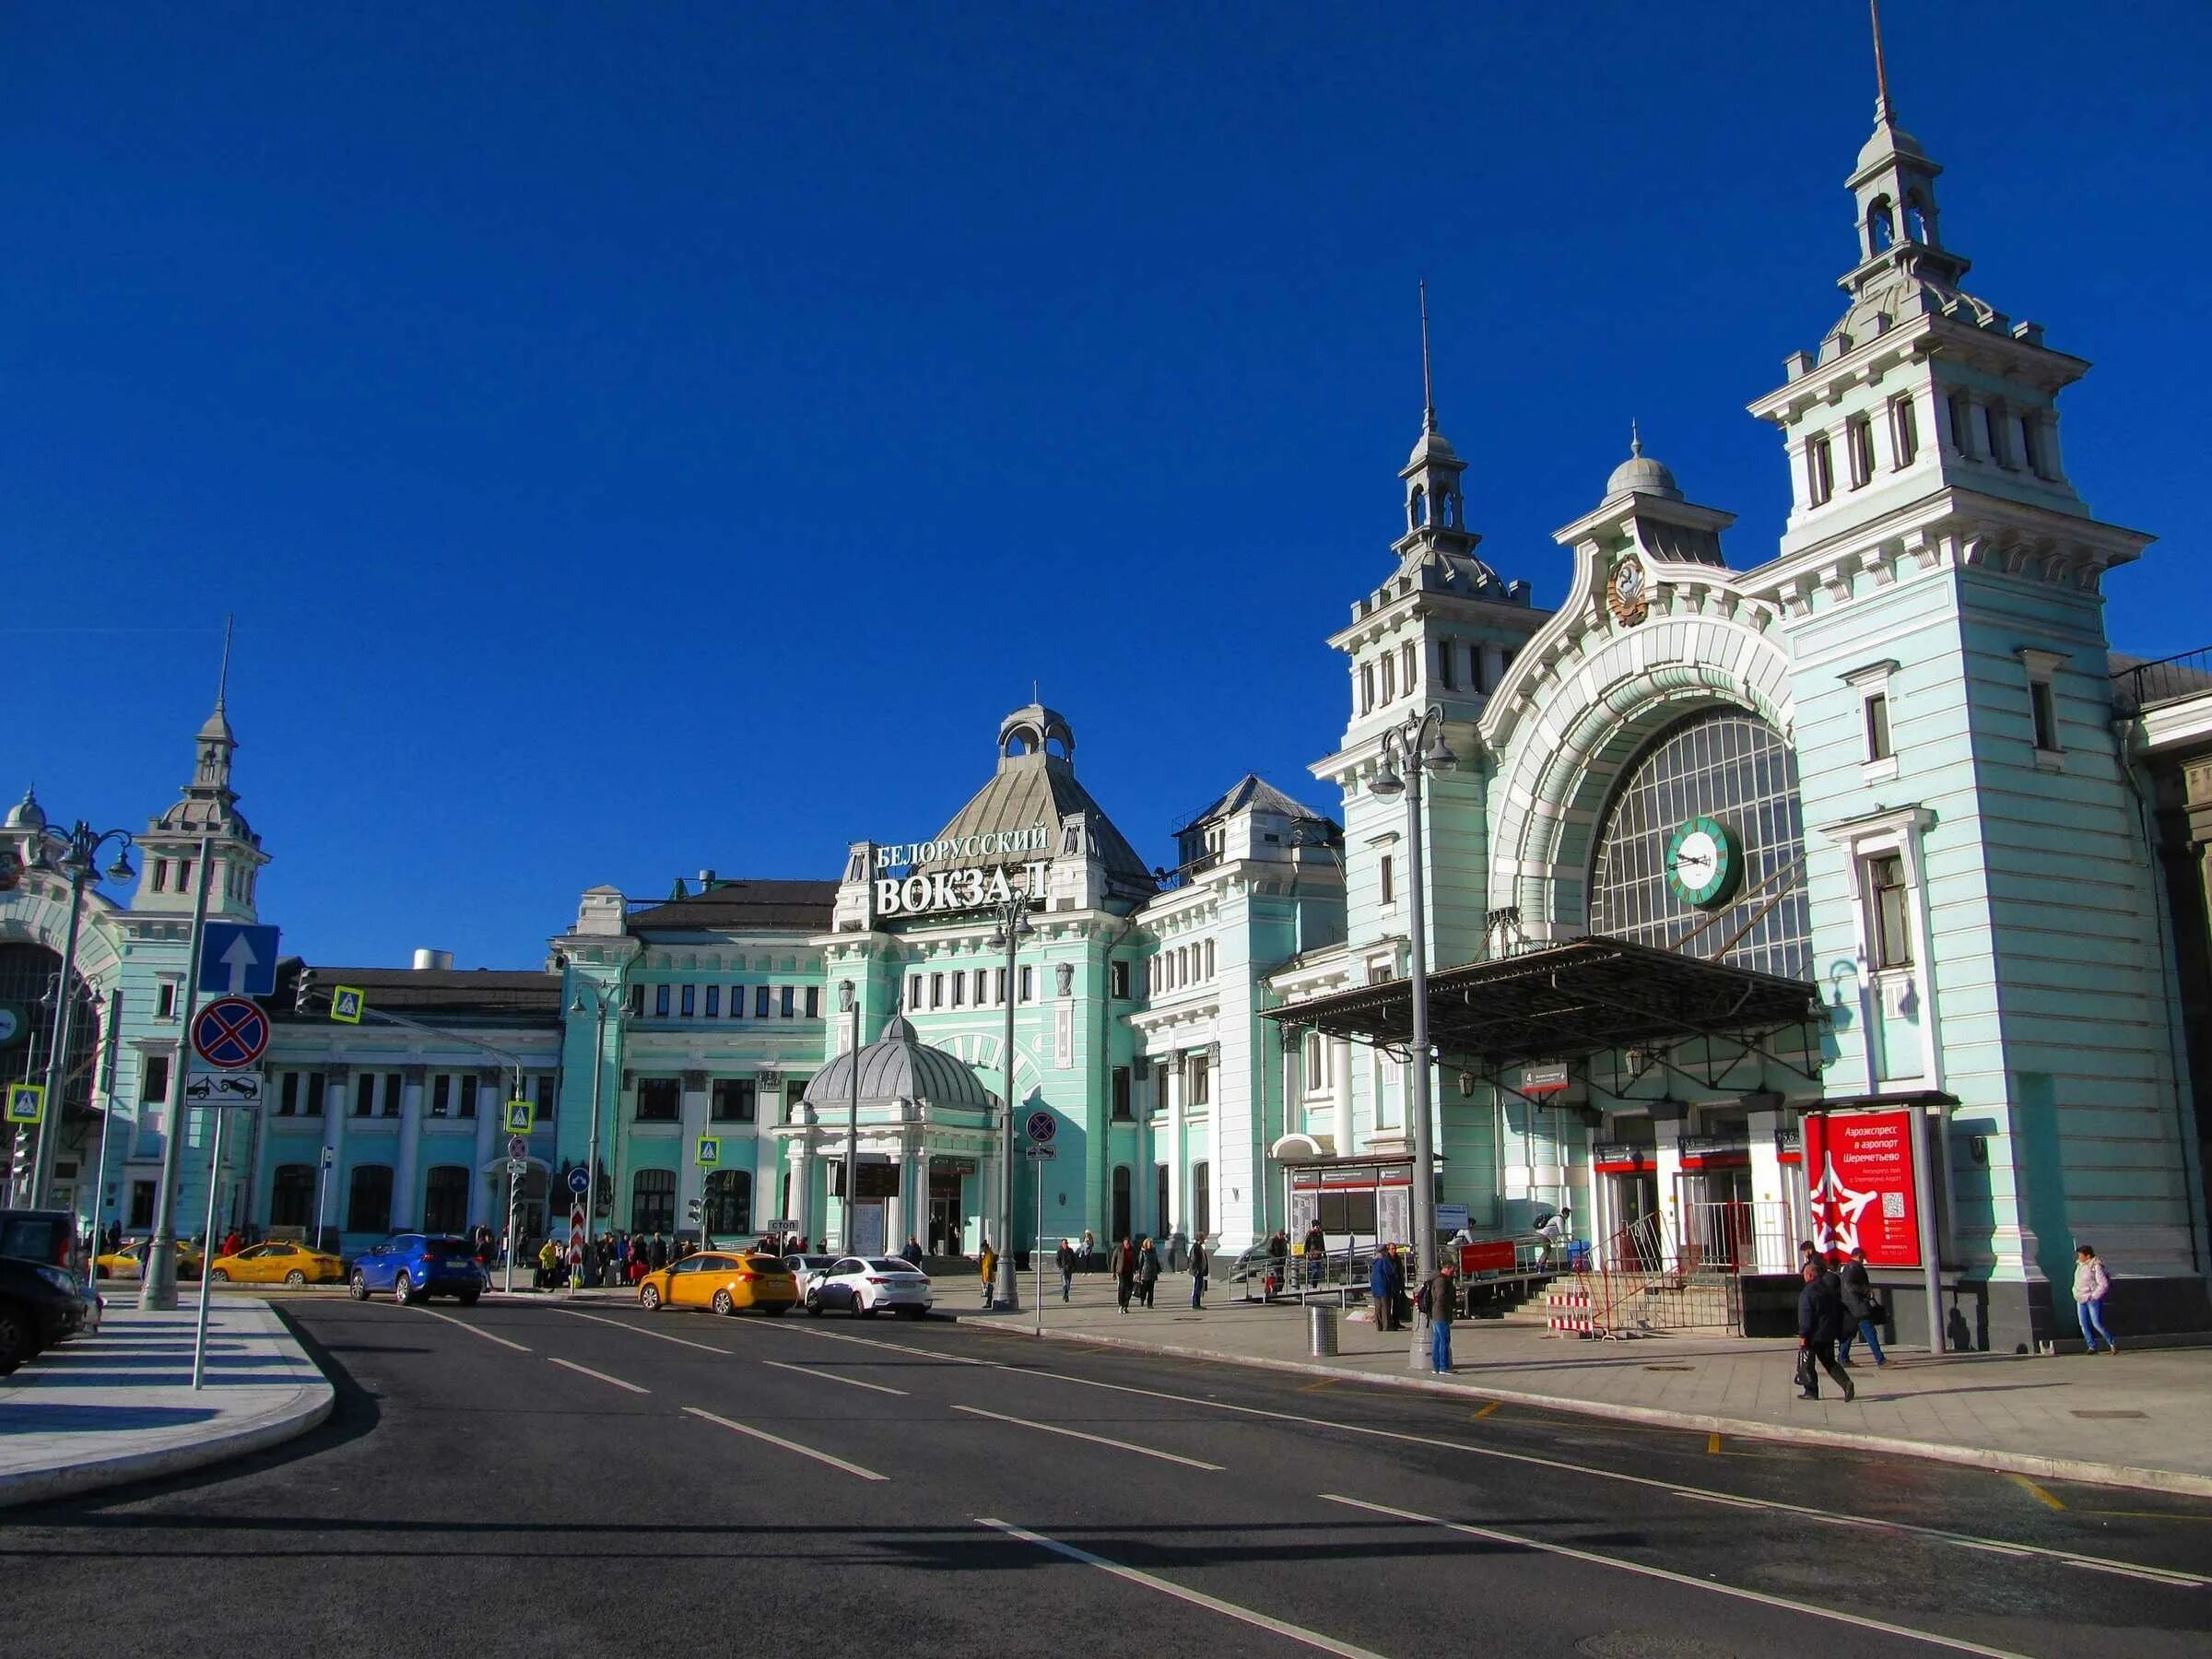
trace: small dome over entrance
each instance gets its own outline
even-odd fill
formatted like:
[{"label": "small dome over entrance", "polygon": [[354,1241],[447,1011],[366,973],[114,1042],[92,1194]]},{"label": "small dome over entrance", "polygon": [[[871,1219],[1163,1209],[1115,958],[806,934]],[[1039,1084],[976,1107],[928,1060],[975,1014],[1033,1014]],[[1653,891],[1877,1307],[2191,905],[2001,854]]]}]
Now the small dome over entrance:
[{"label": "small dome over entrance", "polygon": [[[994,1099],[971,1066],[951,1053],[924,1042],[903,1016],[896,1016],[886,1025],[879,1038],[858,1052],[861,1105],[884,1106],[900,1100],[926,1100],[933,1108],[988,1109]],[[850,1105],[855,1056],[849,1051],[835,1057],[809,1081],[804,1092],[803,1102],[823,1113]]]},{"label": "small dome over entrance", "polygon": [[1061,759],[1072,759],[1075,743],[1071,726],[1064,715],[1035,701],[1010,713],[1002,723],[997,735],[1000,757],[1041,753]]}]

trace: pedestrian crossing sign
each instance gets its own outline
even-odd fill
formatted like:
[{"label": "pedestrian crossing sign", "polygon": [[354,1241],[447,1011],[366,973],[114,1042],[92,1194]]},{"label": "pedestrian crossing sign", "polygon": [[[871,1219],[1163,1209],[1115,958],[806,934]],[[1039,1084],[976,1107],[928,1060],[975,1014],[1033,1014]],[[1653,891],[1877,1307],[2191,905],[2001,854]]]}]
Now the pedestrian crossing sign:
[{"label": "pedestrian crossing sign", "polygon": [[10,1124],[37,1124],[42,1122],[46,1091],[42,1086],[25,1083],[8,1085],[6,1107],[6,1121]]},{"label": "pedestrian crossing sign", "polygon": [[361,1023],[365,1006],[365,994],[360,988],[343,985],[333,986],[330,1017],[335,1021],[355,1025]]},{"label": "pedestrian crossing sign", "polygon": [[508,1100],[506,1110],[506,1128],[510,1135],[528,1135],[534,1128],[535,1103],[525,1098]]},{"label": "pedestrian crossing sign", "polygon": [[697,1161],[701,1166],[712,1167],[719,1164],[720,1138],[715,1136],[703,1136],[699,1139]]}]

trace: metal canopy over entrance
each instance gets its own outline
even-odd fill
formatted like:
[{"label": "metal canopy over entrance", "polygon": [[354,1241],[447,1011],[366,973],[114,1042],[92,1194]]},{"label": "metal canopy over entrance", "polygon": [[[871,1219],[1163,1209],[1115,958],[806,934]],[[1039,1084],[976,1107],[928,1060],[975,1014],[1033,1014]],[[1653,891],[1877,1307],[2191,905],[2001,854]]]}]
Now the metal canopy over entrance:
[{"label": "metal canopy over entrance", "polygon": [[[1601,1051],[1659,1048],[1700,1038],[1747,1045],[1791,1027],[1818,1025],[1825,1018],[1815,985],[1611,937],[1588,937],[1431,973],[1428,979],[1430,1041],[1443,1053],[1478,1061],[1490,1070],[1535,1061],[1578,1061]],[[1264,1011],[1278,1022],[1404,1051],[1412,1039],[1410,982],[1399,979]]]}]

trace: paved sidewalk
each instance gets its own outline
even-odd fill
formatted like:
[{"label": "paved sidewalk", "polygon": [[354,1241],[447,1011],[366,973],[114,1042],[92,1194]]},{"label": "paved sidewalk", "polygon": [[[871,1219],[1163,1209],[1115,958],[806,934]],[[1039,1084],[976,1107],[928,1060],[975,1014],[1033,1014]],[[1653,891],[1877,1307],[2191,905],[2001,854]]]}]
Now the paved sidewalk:
[{"label": "paved sidewalk", "polygon": [[[1051,1279],[1043,1320],[1047,1335],[1413,1387],[1454,1390],[1493,1400],[1706,1431],[1887,1451],[2031,1475],[2212,1496],[2212,1349],[2129,1350],[2116,1358],[1952,1355],[1890,1349],[1891,1365],[1877,1371],[1864,1349],[1853,1353],[1857,1403],[1846,1406],[1825,1378],[1820,1402],[1799,1401],[1792,1383],[1794,1342],[1719,1336],[1659,1336],[1616,1342],[1555,1336],[1531,1324],[1484,1319],[1454,1326],[1455,1374],[1447,1378],[1408,1370],[1409,1335],[1378,1333],[1363,1319],[1338,1319],[1338,1357],[1321,1360],[1309,1356],[1307,1312],[1295,1304],[1254,1305],[1212,1298],[1203,1313],[1188,1309],[1188,1277],[1163,1277],[1154,1310],[1118,1314],[1108,1280],[1078,1275],[1072,1304],[1063,1305]],[[974,1328],[1025,1335],[1034,1328],[1033,1280],[1025,1277],[1019,1314],[980,1313],[965,1281],[940,1281],[938,1310]]]},{"label": "paved sidewalk", "polygon": [[324,1421],[334,1405],[334,1389],[266,1303],[232,1293],[218,1297],[210,1306],[206,1386],[196,1394],[190,1386],[195,1310],[191,1296],[177,1312],[146,1312],[110,1302],[100,1331],[49,1350],[0,1382],[0,1506],[21,1504],[201,1466],[291,1439]]}]

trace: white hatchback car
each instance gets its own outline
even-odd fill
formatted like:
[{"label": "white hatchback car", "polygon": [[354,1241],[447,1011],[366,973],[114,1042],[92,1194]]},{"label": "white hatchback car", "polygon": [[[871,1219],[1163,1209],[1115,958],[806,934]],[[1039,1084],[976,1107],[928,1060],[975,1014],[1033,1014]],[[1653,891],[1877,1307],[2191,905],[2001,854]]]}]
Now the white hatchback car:
[{"label": "white hatchback car", "polygon": [[871,1316],[887,1308],[909,1318],[921,1318],[928,1312],[934,1301],[931,1281],[926,1273],[900,1258],[841,1257],[806,1282],[804,1298],[807,1312],[818,1316],[828,1308],[844,1308],[856,1316]]}]

